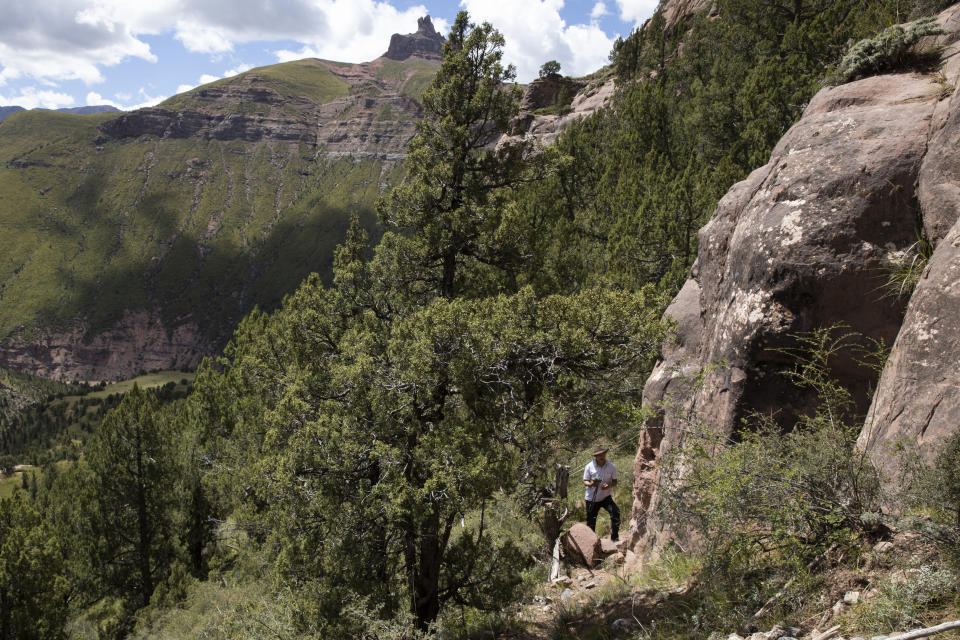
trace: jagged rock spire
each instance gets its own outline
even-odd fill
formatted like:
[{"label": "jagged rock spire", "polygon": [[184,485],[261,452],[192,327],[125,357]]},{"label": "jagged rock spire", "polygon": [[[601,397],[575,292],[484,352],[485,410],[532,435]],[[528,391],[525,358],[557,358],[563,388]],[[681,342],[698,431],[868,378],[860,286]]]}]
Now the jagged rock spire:
[{"label": "jagged rock spire", "polygon": [[437,32],[429,15],[418,19],[418,29],[415,33],[404,35],[396,33],[392,36],[388,51],[383,56],[395,60],[404,60],[413,56],[430,59],[440,59],[442,55],[442,49],[445,38]]}]

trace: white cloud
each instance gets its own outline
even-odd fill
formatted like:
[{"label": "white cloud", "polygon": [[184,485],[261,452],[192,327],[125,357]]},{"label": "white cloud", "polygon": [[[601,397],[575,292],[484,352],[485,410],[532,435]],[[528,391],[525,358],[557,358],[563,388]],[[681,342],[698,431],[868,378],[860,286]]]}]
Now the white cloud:
[{"label": "white cloud", "polygon": [[93,91],[89,91],[86,96],[86,105],[91,106],[109,105],[118,108],[123,108],[120,104],[104,97],[98,93]]},{"label": "white cloud", "polygon": [[563,0],[515,0],[509,3],[492,3],[487,0],[461,0],[461,6],[468,10],[472,21],[489,21],[502,32],[506,40],[504,59],[517,67],[519,81],[528,82],[536,77],[540,67],[544,62],[554,59],[561,63],[563,73],[576,76],[593,72],[608,63],[608,56],[613,44],[613,38],[607,35],[596,23],[572,25],[567,25],[559,13],[564,5]]},{"label": "white cloud", "polygon": [[184,93],[204,84],[207,84],[225,78],[235,76],[251,69],[253,65],[245,64],[239,64],[239,65],[226,71],[220,76],[209,74],[202,74],[198,79],[197,84],[179,84],[176,90],[176,94]]},{"label": "white cloud", "polygon": [[247,64],[240,64],[235,67],[226,71],[223,76],[225,78],[235,76],[245,72],[253,68],[253,65]]},{"label": "white cloud", "polygon": [[128,25],[104,22],[95,15],[85,12],[82,0],[45,0],[37,2],[16,2],[4,4],[4,16],[0,24],[0,85],[12,80],[30,78],[44,82],[64,80],[81,80],[88,84],[102,81],[101,67],[117,64],[130,56],[156,61],[148,45],[136,38]]},{"label": "white cloud", "polygon": [[133,97],[128,94],[124,94],[125,98],[123,102],[118,102],[104,97],[98,93],[93,91],[88,92],[86,98],[86,104],[90,106],[109,105],[124,111],[131,111],[142,108],[154,106],[166,99],[166,97],[158,96],[150,96],[144,88],[140,88],[136,97],[139,102],[134,104],[129,104]]},{"label": "white cloud", "polygon": [[137,98],[140,102],[121,108],[126,111],[131,111],[143,108],[155,106],[169,97],[167,96],[151,96],[142,86],[138,92]]},{"label": "white cloud", "polygon": [[620,17],[623,21],[632,22],[636,26],[640,26],[649,18],[653,15],[659,3],[659,0],[615,0],[620,12]]},{"label": "white cloud", "polygon": [[180,20],[175,27],[176,37],[188,51],[199,53],[220,53],[233,51],[233,41],[214,28],[206,27],[187,20]]},{"label": "white cloud", "polygon": [[16,94],[6,95],[0,93],[0,105],[16,105],[28,109],[39,108],[54,109],[69,106],[74,103],[74,98],[67,94],[51,90],[43,90],[30,86],[21,88]]},{"label": "white cloud", "polygon": [[[142,36],[171,34],[190,52],[220,55],[233,51],[238,44],[259,41],[291,40],[300,44],[305,54],[352,62],[368,61],[385,52],[392,33],[416,31],[416,19],[428,12],[423,4],[400,10],[386,0],[163,0],[142,2],[127,0],[19,0],[5,7],[0,27],[0,86],[11,80],[30,78],[44,83],[78,79],[90,85],[104,81],[102,69],[132,57],[156,62],[156,57]],[[437,20],[438,30],[448,25]],[[284,59],[287,51],[277,55]]]},{"label": "white cloud", "polygon": [[[279,62],[311,56],[348,62],[370,61],[385,52],[392,34],[415,32],[417,19],[429,11],[421,4],[400,9],[394,0],[151,0],[144,2],[125,0],[17,0],[4,6],[4,17],[0,25],[0,88],[14,80],[17,85],[46,85],[49,95],[57,94],[56,83],[77,79],[89,85],[104,82],[104,69],[132,58],[156,62],[157,58],[144,36],[172,36],[190,51],[224,59],[242,43],[291,41],[297,44],[274,52]],[[517,66],[521,82],[531,80],[545,60],[560,60],[564,72],[575,76],[591,72],[605,64],[613,40],[596,24],[600,17],[617,10],[627,19],[638,22],[652,12],[658,0],[614,0],[596,0],[583,6],[594,8],[581,24],[567,24],[560,14],[564,0],[515,0],[509,3],[486,0],[464,0],[460,3],[476,21],[490,20],[507,38],[506,59]],[[117,104],[146,103],[145,95],[116,97]],[[436,29],[445,34],[450,24],[435,18]],[[226,77],[248,69],[246,64],[225,72]],[[180,91],[196,86],[184,84]]]},{"label": "white cloud", "polygon": [[[283,62],[311,57],[347,62],[363,62],[373,60],[386,52],[392,35],[396,33],[411,33],[417,31],[417,20],[429,12],[421,4],[402,11],[387,3],[370,0],[317,0],[326,5],[328,19],[338,27],[328,33],[318,33],[306,40],[299,40],[304,45],[298,50],[281,49],[274,52],[278,61]],[[432,17],[435,28],[444,36],[451,26],[445,20]]]}]

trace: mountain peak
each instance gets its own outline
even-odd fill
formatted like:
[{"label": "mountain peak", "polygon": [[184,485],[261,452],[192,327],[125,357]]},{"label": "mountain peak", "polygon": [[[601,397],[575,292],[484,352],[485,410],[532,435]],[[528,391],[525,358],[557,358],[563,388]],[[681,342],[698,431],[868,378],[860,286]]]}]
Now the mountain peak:
[{"label": "mountain peak", "polygon": [[418,27],[417,34],[433,38],[439,37],[442,38],[435,28],[429,15],[423,17],[418,19]]},{"label": "mountain peak", "polygon": [[418,30],[414,33],[405,35],[401,34],[394,34],[391,39],[389,48],[384,57],[401,61],[413,56],[430,59],[440,59],[442,55],[442,49],[445,38],[437,32],[429,15],[418,19]]}]

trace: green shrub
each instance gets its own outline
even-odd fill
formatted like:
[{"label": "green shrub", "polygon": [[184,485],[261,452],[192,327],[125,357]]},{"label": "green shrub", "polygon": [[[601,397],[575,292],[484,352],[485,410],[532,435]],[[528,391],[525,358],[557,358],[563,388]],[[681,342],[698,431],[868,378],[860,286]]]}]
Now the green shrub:
[{"label": "green shrub", "polygon": [[878,524],[881,485],[873,466],[855,446],[859,425],[851,395],[830,377],[831,363],[860,350],[853,334],[841,335],[829,328],[800,338],[797,364],[791,373],[799,387],[812,390],[819,400],[817,408],[788,429],[769,416],[752,416],[732,438],[700,424],[691,425],[683,442],[666,455],[661,464],[659,517],[682,541],[689,536],[703,564],[691,592],[672,607],[671,622],[661,619],[662,637],[701,637],[714,631],[739,631],[772,595],[780,593],[767,615],[771,622],[784,622],[790,615],[814,601],[822,590],[823,558],[848,556]]},{"label": "green shrub", "polygon": [[931,608],[956,595],[958,575],[942,566],[925,565],[904,571],[883,582],[874,596],[861,602],[852,609],[844,621],[844,626],[848,632],[861,634],[878,633],[887,633],[914,627],[924,627],[941,621],[934,616],[930,616]]},{"label": "green shrub", "polygon": [[848,543],[859,533],[870,529],[869,514],[879,510],[879,479],[863,453],[854,447],[859,428],[850,394],[830,378],[830,362],[852,346],[852,335],[836,336],[834,330],[819,330],[801,340],[798,365],[791,373],[800,387],[814,390],[820,402],[814,414],[801,417],[789,433],[770,416],[753,416],[732,439],[704,427],[696,437],[690,437],[665,460],[661,483],[663,491],[661,510],[664,521],[681,530],[711,531],[711,553],[722,565],[733,561],[754,563],[760,558],[775,557],[778,562],[799,566],[832,545]]},{"label": "green shrub", "polygon": [[886,71],[912,66],[929,59],[929,54],[918,53],[911,50],[922,37],[946,33],[937,24],[933,18],[923,18],[905,28],[899,25],[891,27],[870,38],[866,38],[854,44],[840,62],[835,74],[839,84]]},{"label": "green shrub", "polygon": [[904,520],[905,525],[935,545],[938,551],[960,569],[960,431],[944,442],[936,458],[929,465],[915,460],[907,474],[910,480],[907,484],[904,503],[912,512]]}]

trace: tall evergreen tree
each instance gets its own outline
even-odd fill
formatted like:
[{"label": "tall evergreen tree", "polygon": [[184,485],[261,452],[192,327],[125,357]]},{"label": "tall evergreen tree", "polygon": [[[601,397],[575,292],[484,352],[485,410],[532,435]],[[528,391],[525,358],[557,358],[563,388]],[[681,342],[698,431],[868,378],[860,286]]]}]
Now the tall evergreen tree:
[{"label": "tall evergreen tree", "polygon": [[37,508],[23,492],[17,492],[12,498],[0,500],[0,640],[53,640],[65,637],[64,628],[68,613],[66,583],[60,575],[63,554],[60,541],[43,521]]},{"label": "tall evergreen tree", "polygon": [[176,502],[176,480],[179,474],[174,453],[175,439],[160,419],[159,405],[155,396],[134,386],[119,405],[105,417],[90,445],[87,458],[95,476],[98,528],[103,545],[101,551],[106,586],[113,595],[129,599],[134,608],[146,606],[158,582],[162,580],[173,558],[175,537],[172,527]]}]

